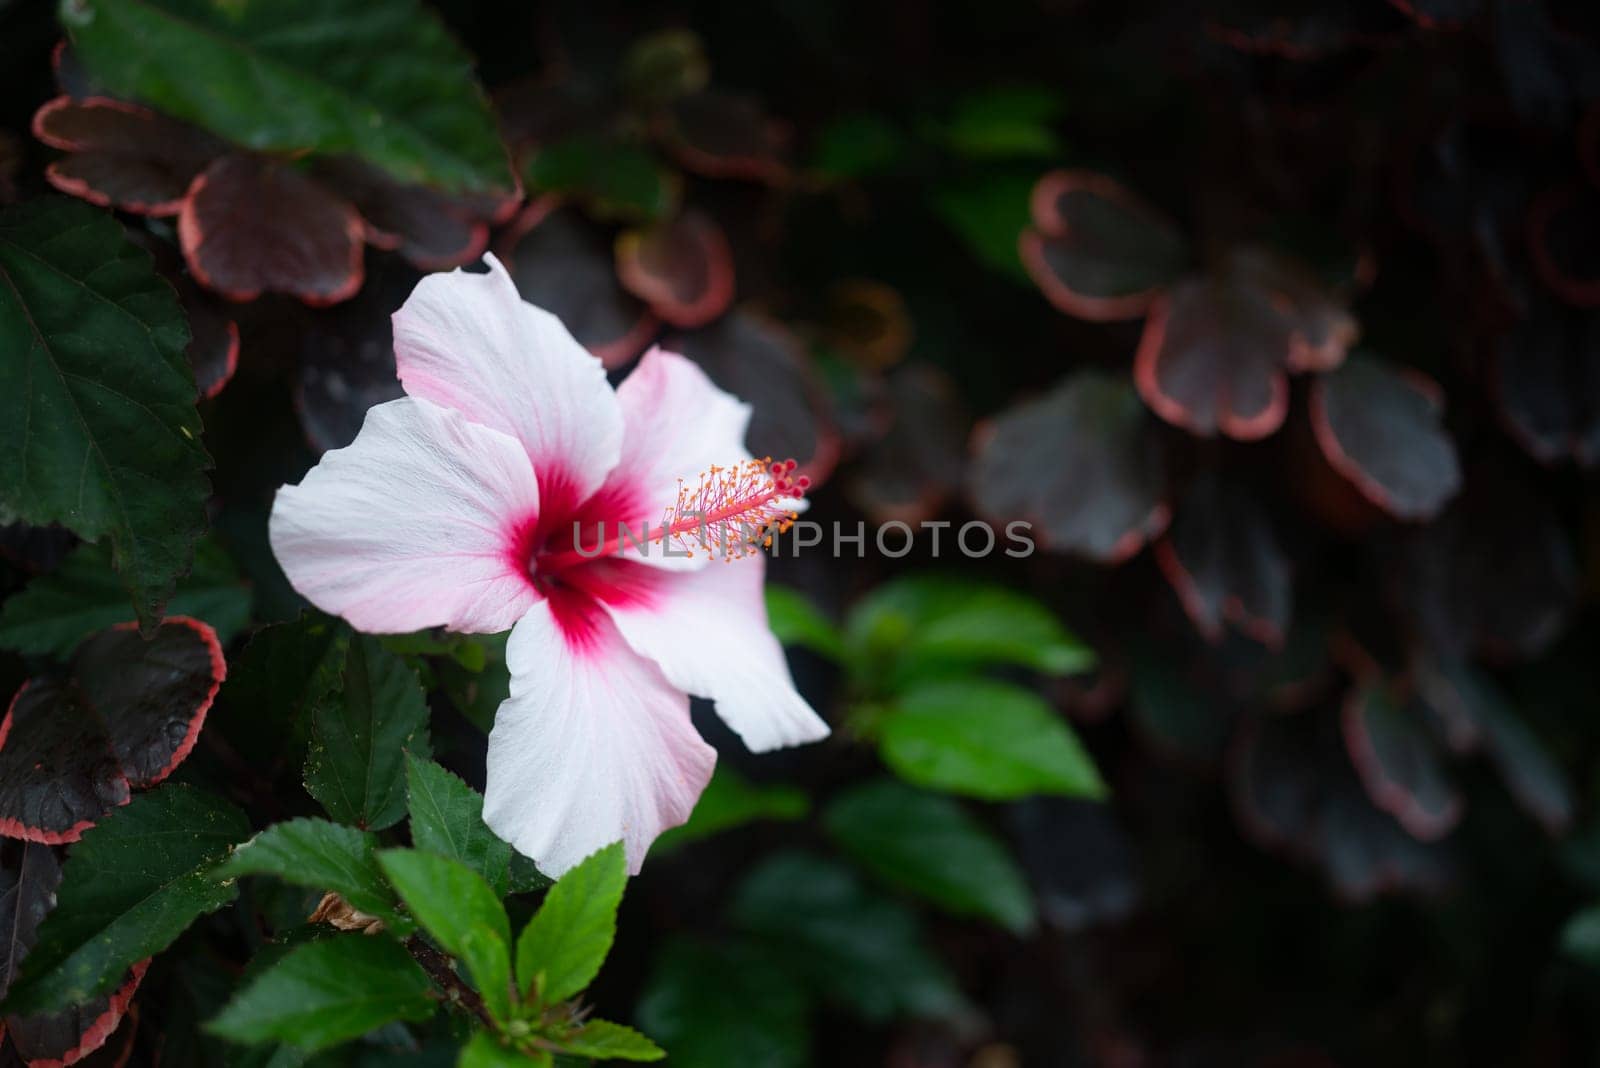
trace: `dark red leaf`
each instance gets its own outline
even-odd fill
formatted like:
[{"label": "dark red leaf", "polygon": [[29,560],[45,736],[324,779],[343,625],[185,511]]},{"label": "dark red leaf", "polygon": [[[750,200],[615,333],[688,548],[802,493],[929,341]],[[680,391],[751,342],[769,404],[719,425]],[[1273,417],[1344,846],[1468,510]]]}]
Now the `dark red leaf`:
[{"label": "dark red leaf", "polygon": [[1437,383],[1418,373],[1359,353],[1312,385],[1309,410],[1316,439],[1326,460],[1370,501],[1400,519],[1418,521],[1433,518],[1461,489],[1461,467],[1454,443],[1441,424],[1443,397]]},{"label": "dark red leaf", "polygon": [[92,97],[78,102],[64,95],[45,103],[33,117],[33,132],[41,141],[70,155],[51,164],[45,175],[58,189],[96,204],[154,216],[178,214],[193,179],[228,146],[204,131],[142,107],[107,97]]},{"label": "dark red leaf", "polygon": [[150,963],[148,959],[130,967],[127,977],[118,989],[84,1004],[67,1008],[58,1012],[28,1016],[8,1016],[5,1021],[7,1031],[18,1052],[27,1062],[30,1068],[60,1068],[77,1063],[102,1048],[119,1027]]},{"label": "dark red leaf", "polygon": [[1022,232],[1018,253],[1035,282],[1055,307],[1078,318],[1096,321],[1131,319],[1145,315],[1161,289],[1178,279],[1187,261],[1186,243],[1174,224],[1108,176],[1082,171],[1054,171],[1040,179],[1031,195],[1034,228]]},{"label": "dark red leaf", "polygon": [[1530,259],[1541,280],[1565,301],[1578,307],[1591,308],[1600,307],[1600,192],[1574,184],[1542,193],[1533,202],[1528,211],[1527,238]]},{"label": "dark red leaf", "polygon": [[148,640],[130,624],[105,630],[83,642],[73,654],[72,674],[79,695],[104,726],[123,771],[132,787],[143,789],[158,785],[190,754],[227,669],[216,634],[207,624],[185,617],[168,617]]},{"label": "dark red leaf", "polygon": [[1479,15],[1485,8],[1485,0],[1388,0],[1393,6],[1414,20],[1418,25],[1429,29],[1452,28]]},{"label": "dark red leaf", "polygon": [[644,304],[623,290],[617,280],[612,251],[607,242],[576,209],[560,207],[555,197],[544,197],[531,203],[508,230],[495,249],[510,272],[523,298],[555,314],[584,346],[609,368],[618,368],[642,353],[660,325]]},{"label": "dark red leaf", "polygon": [[720,227],[703,213],[690,209],[671,220],[642,230],[623,231],[615,241],[616,274],[625,289],[648,304],[655,315],[670,325],[687,329],[702,326],[726,312],[734,296],[734,269],[731,249]]},{"label": "dark red leaf", "polygon": [[1503,659],[1535,656],[1561,633],[1575,604],[1579,583],[1574,554],[1551,503],[1515,472],[1486,470],[1438,520],[1411,535],[1398,559],[1392,596],[1395,606],[1411,620],[1434,655],[1459,658],[1476,652]]},{"label": "dark red leaf", "polygon": [[190,753],[226,670],[215,632],[204,623],[184,617],[168,617],[148,641],[129,623],[92,635],[75,652],[66,678],[31,678],[16,694],[0,727],[0,834],[46,843],[74,842],[108,810],[129,800],[130,787],[149,788],[166,778]]},{"label": "dark red leaf", "polygon": [[1242,828],[1261,845],[1322,868],[1338,894],[1348,901],[1363,902],[1387,892],[1437,893],[1447,888],[1454,876],[1454,860],[1438,843],[1423,843],[1404,832],[1391,817],[1371,805],[1345,755],[1333,717],[1310,712],[1292,715],[1269,715],[1248,718],[1230,750],[1228,775],[1231,796]]},{"label": "dark red leaf", "polygon": [[1395,12],[1364,0],[1334,0],[1330,2],[1295,5],[1230,4],[1206,22],[1207,33],[1215,39],[1242,52],[1304,62],[1319,59],[1356,46],[1375,46],[1390,42],[1404,22]]},{"label": "dark red leaf", "polygon": [[1118,921],[1129,915],[1140,904],[1141,892],[1134,848],[1109,805],[1057,798],[1031,798],[1009,806],[1011,823],[1017,839],[1019,857],[1038,894],[1041,917],[1054,928],[1072,933]]},{"label": "dark red leaf", "polygon": [[53,906],[55,892],[61,878],[59,862],[49,846],[37,842],[0,840],[0,1000],[4,997],[19,970],[23,958],[32,947],[38,926]]},{"label": "dark red leaf", "polygon": [[1462,662],[1421,663],[1416,672],[1418,694],[1444,725],[1448,742],[1457,752],[1486,751],[1516,802],[1551,835],[1563,834],[1571,825],[1575,805],[1568,781],[1539,740],[1489,678]]},{"label": "dark red leaf", "polygon": [[853,501],[879,524],[894,520],[914,524],[933,518],[963,483],[968,419],[953,380],[937,368],[917,363],[889,373],[885,386],[889,422],[885,433],[867,446],[847,488]]},{"label": "dark red leaf", "polygon": [[1527,314],[1501,338],[1489,369],[1492,391],[1508,431],[1532,457],[1548,465],[1570,457],[1585,468],[1600,462],[1600,314],[1568,311],[1546,301],[1534,303]]},{"label": "dark red leaf", "polygon": [[295,392],[296,407],[307,439],[318,451],[342,448],[353,442],[371,406],[404,396],[396,371],[390,315],[404,301],[414,285],[415,275],[396,261],[379,263],[362,292],[353,300],[337,308],[315,314],[302,335],[300,364]]},{"label": "dark red leaf", "polygon": [[1162,418],[1203,437],[1220,433],[1239,440],[1256,440],[1279,429],[1288,409],[1288,372],[1329,370],[1339,365],[1358,331],[1352,317],[1298,268],[1252,249],[1235,252],[1216,275],[1182,281],[1156,299],[1145,327],[1135,361],[1135,380],[1141,396]]},{"label": "dark red leaf", "polygon": [[1048,394],[1020,405],[979,426],[974,436],[975,457],[967,485],[976,510],[992,522],[1024,521],[1032,524],[1032,536],[1042,545],[1109,563],[1125,560],[1165,529],[1171,512],[1165,498],[1165,466],[1147,415],[1132,389],[1123,380],[1088,369],[1070,375]]},{"label": "dark red leaf", "polygon": [[1186,493],[1168,533],[1155,547],[1156,559],[1197,629],[1211,643],[1221,642],[1224,621],[1231,622],[1254,639],[1274,648],[1282,646],[1292,610],[1290,564],[1270,517],[1251,492],[1209,470],[1202,473]]},{"label": "dark red leaf", "polygon": [[221,312],[214,299],[203,292],[187,277],[171,278],[188,318],[191,337],[187,352],[195,377],[197,392],[205,399],[215,398],[231,380],[238,367],[240,344],[239,328],[235,321]]},{"label": "dark red leaf", "polygon": [[216,160],[193,183],[179,217],[178,235],[192,274],[203,284],[234,300],[248,301],[267,291],[291,294],[311,305],[329,305],[351,298],[362,284],[365,224],[353,205],[286,163],[237,152]]},{"label": "dark red leaf", "polygon": [[874,279],[846,279],[831,287],[820,327],[827,346],[849,359],[852,364],[867,370],[882,370],[899,364],[908,353],[914,338],[914,325],[904,297],[892,286]]},{"label": "dark red leaf", "polygon": [[448,269],[478,259],[488,245],[490,221],[500,221],[515,208],[521,194],[502,198],[453,196],[421,186],[396,183],[378,169],[353,158],[340,157],[318,161],[315,174],[320,181],[351,201],[376,233],[368,233],[368,240],[383,247],[394,248],[417,268],[426,271]]},{"label": "dark red leaf", "polygon": [[108,810],[130,800],[130,786],[105,735],[92,719],[92,712],[81,704],[69,682],[35,678],[26,682],[13,698],[0,728],[0,835],[51,844],[75,841]]},{"label": "dark red leaf", "polygon": [[777,183],[787,178],[783,132],[754,99],[714,91],[704,91],[679,97],[668,106],[667,141],[683,166],[696,173],[715,178],[745,178]]},{"label": "dark red leaf", "polygon": [[694,359],[717,385],[753,405],[753,414],[747,438],[747,445],[756,456],[793,457],[800,462],[800,471],[818,484],[827,477],[837,459],[839,444],[803,345],[783,326],[749,311],[737,310],[701,330],[670,336],[662,346]]},{"label": "dark red leaf", "polygon": [[1465,804],[1444,770],[1440,755],[1417,705],[1399,703],[1381,684],[1371,683],[1350,691],[1342,710],[1342,729],[1349,755],[1373,804],[1394,816],[1409,833],[1423,841],[1434,841],[1449,833],[1458,823]]}]

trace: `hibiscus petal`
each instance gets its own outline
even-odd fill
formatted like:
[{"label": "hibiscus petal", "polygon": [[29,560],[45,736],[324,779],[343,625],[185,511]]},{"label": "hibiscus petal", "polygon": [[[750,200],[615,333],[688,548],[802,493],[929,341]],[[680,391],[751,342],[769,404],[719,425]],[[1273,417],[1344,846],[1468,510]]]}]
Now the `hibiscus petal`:
[{"label": "hibiscus petal", "polygon": [[591,599],[571,593],[535,604],[512,631],[506,648],[511,677],[510,697],[499,707],[489,741],[484,816],[489,827],[555,878],[603,845],[623,839],[630,870],[636,874],[650,845],[663,830],[685,822],[710,777],[716,755],[691,726],[687,696],[669,682],[656,665],[634,653]]},{"label": "hibiscus petal", "polygon": [[361,631],[396,634],[439,625],[466,632],[493,632],[509,629],[538,597],[527,571],[527,538],[538,518],[540,494],[529,459],[514,438],[468,421],[462,414],[421,400],[404,398],[372,407],[353,445],[326,453],[299,485],[280,488],[270,517],[270,543],[291,584],[320,609],[342,616]]},{"label": "hibiscus petal", "polygon": [[649,583],[619,583],[626,595],[603,598],[606,609],[633,650],[656,661],[672,684],[692,694],[713,699],[718,715],[737,733],[751,751],[760,752],[818,740],[830,733],[827,725],[795,690],[781,647],[770,630],[763,594],[764,556],[756,555],[728,563],[717,562],[697,572],[652,575]]},{"label": "hibiscus petal", "polygon": [[460,270],[426,276],[392,319],[398,376],[408,394],[462,412],[469,420],[519,439],[532,459],[546,513],[563,516],[597,489],[615,465],[622,446],[624,420],[600,361],[588,353],[553,315],[521,300],[507,271],[493,255],[485,255],[489,274],[470,274]]}]

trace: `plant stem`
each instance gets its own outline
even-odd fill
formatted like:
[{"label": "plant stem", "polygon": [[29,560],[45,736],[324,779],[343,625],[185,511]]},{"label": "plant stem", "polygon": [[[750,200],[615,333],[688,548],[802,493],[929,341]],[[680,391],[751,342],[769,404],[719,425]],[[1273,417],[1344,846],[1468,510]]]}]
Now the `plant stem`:
[{"label": "plant stem", "polygon": [[452,1004],[476,1017],[484,1026],[492,1029],[495,1025],[479,994],[464,982],[454,970],[448,957],[430,945],[419,936],[413,935],[405,940],[404,946],[434,982],[446,992],[447,1000]]}]

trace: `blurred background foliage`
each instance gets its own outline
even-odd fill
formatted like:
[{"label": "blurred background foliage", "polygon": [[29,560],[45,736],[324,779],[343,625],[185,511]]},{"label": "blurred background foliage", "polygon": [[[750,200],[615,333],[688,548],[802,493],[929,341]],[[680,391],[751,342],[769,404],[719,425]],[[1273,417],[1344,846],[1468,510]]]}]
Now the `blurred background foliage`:
[{"label": "blurred background foliage", "polygon": [[[618,377],[653,342],[682,351],[755,408],[751,449],[796,458],[817,483],[811,518],[870,530],[864,552],[807,551],[772,563],[771,614],[803,690],[838,729],[829,744],[754,760],[697,708],[722,762],[691,823],[661,839],[622,907],[618,945],[591,995],[689,1065],[1158,1065],[1577,1064],[1594,1060],[1600,941],[1594,592],[1600,579],[1600,21],[1593,6],[1552,0],[1345,0],[1331,3],[669,4],[456,2],[296,3],[228,30],[359,92],[272,108],[235,63],[151,11],[232,9],[192,0],[0,1],[0,202],[35,202],[56,190],[114,210],[181,298],[212,472],[204,536],[166,611],[205,618],[227,646],[233,678],[182,777],[217,789],[262,824],[317,810],[301,788],[300,674],[322,654],[265,545],[270,492],[355,435],[367,406],[397,396],[387,319],[422,273],[499,254],[526,298],[554,310]],[[121,560],[56,528],[7,527],[0,665],[8,692],[99,628],[149,610],[179,567]],[[307,894],[248,883],[243,908],[204,919],[151,967],[123,1042],[133,1063],[240,1063],[241,1049],[194,1029],[226,1002],[250,956],[304,920]],[[495,641],[427,635],[385,642],[427,688],[435,759],[481,784],[484,732],[507,683]],[[388,1027],[316,1063],[452,1063],[461,1036],[440,1024]],[[956,529],[973,519],[1032,522],[1040,553],[971,559],[953,550]],[[926,530],[904,558],[876,551],[872,524],[948,522],[937,558]],[[288,1046],[253,1048],[268,1064],[306,1060]],[[316,30],[272,44],[274,19]]]}]

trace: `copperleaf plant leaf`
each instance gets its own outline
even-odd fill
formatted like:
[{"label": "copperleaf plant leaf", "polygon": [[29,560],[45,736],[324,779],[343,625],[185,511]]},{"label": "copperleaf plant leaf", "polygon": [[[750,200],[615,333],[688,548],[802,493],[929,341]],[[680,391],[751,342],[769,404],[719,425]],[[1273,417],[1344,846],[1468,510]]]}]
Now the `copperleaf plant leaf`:
[{"label": "copperleaf plant leaf", "polygon": [[31,678],[16,694],[0,727],[0,833],[51,844],[75,841],[112,808],[128,803],[131,789],[146,789],[163,782],[192,751],[226,670],[216,633],[206,624],[182,616],[166,619],[147,642],[128,623],[100,632],[77,647],[66,676]]}]

